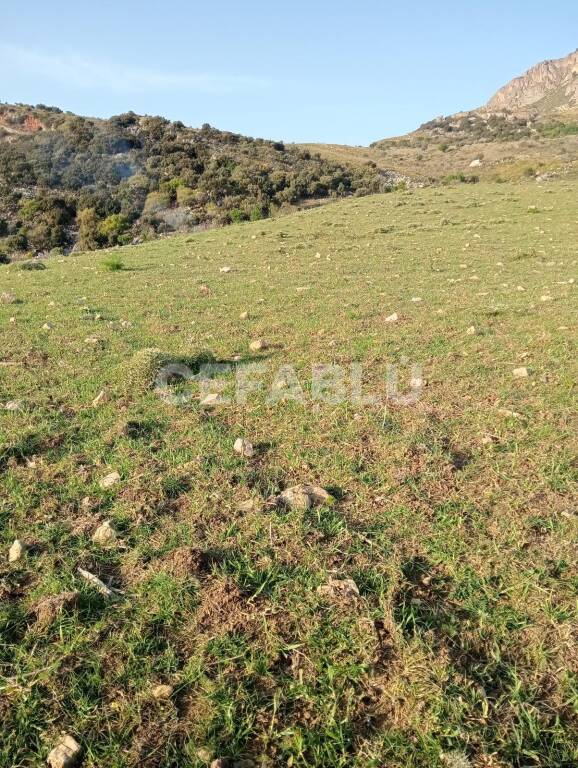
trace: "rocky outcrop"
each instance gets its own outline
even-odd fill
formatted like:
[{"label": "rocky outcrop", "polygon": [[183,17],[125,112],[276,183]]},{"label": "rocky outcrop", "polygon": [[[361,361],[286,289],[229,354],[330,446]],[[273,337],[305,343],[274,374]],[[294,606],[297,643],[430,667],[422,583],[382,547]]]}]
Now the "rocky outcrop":
[{"label": "rocky outcrop", "polygon": [[573,53],[561,59],[545,61],[531,68],[523,75],[514,79],[496,93],[486,106],[488,110],[494,112],[506,110],[518,112],[530,109],[545,113],[564,111],[568,109],[578,107],[578,50]]}]

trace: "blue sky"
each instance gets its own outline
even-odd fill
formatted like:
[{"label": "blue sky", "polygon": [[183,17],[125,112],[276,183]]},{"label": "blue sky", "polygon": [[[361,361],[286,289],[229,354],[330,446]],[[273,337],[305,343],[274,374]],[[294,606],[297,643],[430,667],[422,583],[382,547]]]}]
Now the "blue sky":
[{"label": "blue sky", "polygon": [[559,0],[555,3],[485,0],[481,3],[453,2],[379,2],[375,0],[276,3],[220,0],[214,3],[174,0],[164,3],[101,0],[96,3],[29,0],[25,3],[2,3],[0,32],[0,101],[51,104],[82,114],[106,117],[131,109],[139,113],[158,114],[195,126],[208,122],[217,127],[255,136],[292,141],[317,141],[366,145],[383,137],[401,134],[438,115],[479,106],[502,84],[540,60],[566,55],[578,47],[578,3],[574,0]]}]

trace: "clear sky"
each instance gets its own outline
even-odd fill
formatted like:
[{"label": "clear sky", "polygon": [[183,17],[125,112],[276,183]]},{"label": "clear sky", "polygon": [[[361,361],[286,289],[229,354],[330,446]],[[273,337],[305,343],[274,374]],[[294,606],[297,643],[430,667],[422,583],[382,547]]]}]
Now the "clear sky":
[{"label": "clear sky", "polygon": [[516,0],[381,2],[377,0],[264,2],[172,0],[165,2],[28,0],[24,2],[0,1],[0,101],[51,104],[81,114],[105,117],[132,109],[139,113],[158,114],[196,126],[206,122],[220,128],[273,139],[360,144],[407,132],[429,118],[484,104],[497,88],[538,61],[565,55],[578,48],[578,1],[570,0],[549,1]]}]

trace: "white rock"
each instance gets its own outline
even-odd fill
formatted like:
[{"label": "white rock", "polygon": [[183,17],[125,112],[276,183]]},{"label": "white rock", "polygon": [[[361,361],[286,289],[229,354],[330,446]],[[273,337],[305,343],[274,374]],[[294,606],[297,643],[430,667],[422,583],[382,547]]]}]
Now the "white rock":
[{"label": "white rock", "polygon": [[475,326],[471,326],[467,328],[466,333],[468,335],[474,335],[476,334],[476,330]]},{"label": "white rock", "polygon": [[299,485],[287,489],[277,496],[272,499],[276,505],[284,508],[305,510],[332,501],[332,496],[324,489],[318,486],[304,485]]},{"label": "white rock", "polygon": [[102,490],[106,490],[112,487],[120,481],[120,474],[116,471],[115,471],[102,478],[99,484]]},{"label": "white rock", "polygon": [[480,158],[477,158],[473,160],[469,165],[470,168],[480,167],[482,164],[482,162]]},{"label": "white rock", "polygon": [[51,330],[53,327],[53,325],[51,323],[47,322],[42,326],[42,330],[47,331]]},{"label": "white rock", "polygon": [[154,698],[158,700],[167,700],[171,698],[174,692],[174,687],[167,684],[160,684],[152,688],[151,693]]},{"label": "white rock", "polygon": [[77,762],[81,753],[81,748],[77,741],[69,734],[65,734],[59,743],[48,755],[47,762],[50,768],[72,768]]},{"label": "white rock", "polygon": [[547,302],[552,301],[552,296],[548,295],[543,295],[539,298],[543,302]]},{"label": "white rock", "polygon": [[423,301],[424,300],[420,297],[412,297],[411,300],[414,303],[419,303]]},{"label": "white rock", "polygon": [[114,591],[111,589],[95,575],[88,571],[80,567],[77,570],[81,577],[94,587],[99,592],[106,597],[109,598],[114,596]]},{"label": "white rock", "polygon": [[397,322],[399,318],[398,313],[394,313],[385,318],[385,322],[390,323]]},{"label": "white rock", "polygon": [[231,267],[227,266],[226,266],[219,268],[220,273],[226,273],[224,274],[231,272]]},{"label": "white rock", "polygon": [[200,405],[207,408],[216,406],[219,402],[220,397],[218,393],[210,393],[201,400]]},{"label": "white rock", "polygon": [[17,561],[25,554],[26,548],[24,544],[17,538],[10,547],[8,555],[8,559],[9,563],[13,563]]},{"label": "white rock", "polygon": [[320,596],[343,600],[349,602],[356,601],[360,596],[359,590],[355,582],[351,579],[337,579],[330,577],[327,584],[318,587],[317,592]]},{"label": "white rock", "polygon": [[109,545],[115,542],[117,537],[116,532],[110,522],[111,521],[106,521],[99,525],[93,534],[92,541],[98,544],[105,546]]},{"label": "white rock", "polygon": [[14,401],[9,401],[4,405],[5,410],[11,411],[15,412],[21,409],[22,405],[21,401],[13,400]]},{"label": "white rock", "polygon": [[248,319],[249,315],[247,311],[243,311],[245,312],[241,312],[239,316],[239,319],[244,320]]},{"label": "white rock", "polygon": [[252,351],[261,351],[267,349],[267,342],[262,339],[256,339],[249,344],[249,349]]},{"label": "white rock", "polygon": [[251,458],[255,452],[253,444],[249,441],[245,439],[241,438],[237,438],[235,442],[233,447],[235,452],[242,456],[246,458]]},{"label": "white rock", "polygon": [[525,367],[520,367],[513,370],[513,376],[516,378],[526,378],[529,376],[529,372],[527,368]]},{"label": "white rock", "polygon": [[92,402],[92,407],[97,407],[108,400],[108,396],[107,392],[103,388],[94,399]]}]

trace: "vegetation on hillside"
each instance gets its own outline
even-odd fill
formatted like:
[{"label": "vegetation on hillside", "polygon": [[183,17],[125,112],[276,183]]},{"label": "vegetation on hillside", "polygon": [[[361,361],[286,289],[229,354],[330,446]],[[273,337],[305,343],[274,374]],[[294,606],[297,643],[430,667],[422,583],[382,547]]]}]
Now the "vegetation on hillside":
[{"label": "vegetation on hillside", "polygon": [[46,252],[70,249],[76,242],[79,249],[93,249],[152,237],[159,234],[266,217],[312,200],[385,191],[391,186],[374,164],[353,167],[325,160],[319,156],[278,142],[250,138],[204,126],[200,129],[187,128],[180,122],[128,113],[103,120],[85,118],[41,105],[35,107],[0,105],[0,253]]}]

